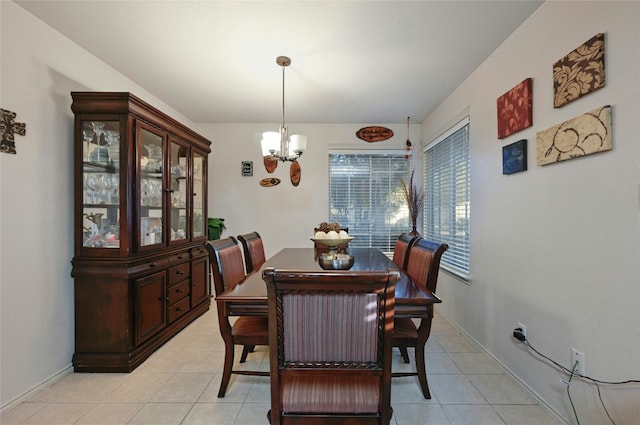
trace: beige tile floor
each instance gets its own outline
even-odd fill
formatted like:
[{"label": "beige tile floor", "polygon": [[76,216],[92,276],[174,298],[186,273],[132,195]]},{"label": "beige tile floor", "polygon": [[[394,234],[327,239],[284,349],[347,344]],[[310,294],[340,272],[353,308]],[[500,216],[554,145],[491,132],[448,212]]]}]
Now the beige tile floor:
[{"label": "beige tile floor", "polygon": [[[131,374],[68,374],[2,415],[0,421],[1,425],[193,425],[200,424],[223,425],[245,425],[268,424],[266,413],[269,408],[269,378],[233,375],[227,394],[224,398],[217,398],[223,362],[223,343],[219,334],[215,310],[211,310],[162,347]],[[560,424],[470,340],[441,316],[436,315],[426,350],[427,371],[433,399],[425,400],[422,396],[415,377],[394,378],[392,385],[393,425],[556,425]],[[267,347],[257,347],[256,352],[249,355],[246,367],[268,370]],[[401,371],[414,366],[402,363],[399,352],[394,351],[393,371]]]}]

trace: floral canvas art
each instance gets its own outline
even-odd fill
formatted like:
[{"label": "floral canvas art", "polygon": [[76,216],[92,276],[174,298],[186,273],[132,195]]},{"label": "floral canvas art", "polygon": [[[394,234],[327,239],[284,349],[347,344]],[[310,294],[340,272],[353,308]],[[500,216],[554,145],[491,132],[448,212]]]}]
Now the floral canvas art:
[{"label": "floral canvas art", "polygon": [[536,147],[537,153],[537,165],[543,165],[563,161],[612,149],[612,133],[611,106],[606,105],[550,128],[537,133]]},{"label": "floral canvas art", "polygon": [[554,108],[558,108],[575,100],[585,95],[605,86],[604,43],[604,33],[599,33],[558,61],[553,65],[554,97]]},{"label": "floral canvas art", "polygon": [[498,138],[502,139],[521,130],[532,126],[532,78],[527,78],[504,94],[497,99],[498,127]]}]

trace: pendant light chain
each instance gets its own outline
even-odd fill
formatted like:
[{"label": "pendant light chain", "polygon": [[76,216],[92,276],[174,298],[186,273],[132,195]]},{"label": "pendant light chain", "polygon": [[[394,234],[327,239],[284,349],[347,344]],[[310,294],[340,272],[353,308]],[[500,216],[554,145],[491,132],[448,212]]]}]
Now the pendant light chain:
[{"label": "pendant light chain", "polygon": [[405,154],[405,158],[408,159],[411,157],[412,153],[412,143],[410,140],[410,117],[407,117],[407,131],[406,148],[407,154]]}]

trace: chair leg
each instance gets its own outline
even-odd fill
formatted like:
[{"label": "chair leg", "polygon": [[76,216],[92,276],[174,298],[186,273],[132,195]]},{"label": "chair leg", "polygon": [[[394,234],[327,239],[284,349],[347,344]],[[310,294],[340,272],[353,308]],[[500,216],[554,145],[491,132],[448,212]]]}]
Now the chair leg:
[{"label": "chair leg", "polygon": [[419,383],[425,399],[431,399],[426,373],[425,362],[425,345],[429,336],[431,327],[432,317],[424,317],[421,321],[418,331],[418,335],[415,350],[415,354],[416,370]]},{"label": "chair leg", "polygon": [[400,351],[404,363],[410,363],[407,347],[403,346],[399,347],[398,347]]},{"label": "chair leg", "polygon": [[240,363],[244,363],[246,361],[248,353],[253,352],[254,352],[255,345],[246,345],[243,347],[243,351],[241,355],[240,362]]},{"label": "chair leg", "polygon": [[220,388],[218,394],[218,398],[222,398],[225,396],[226,390],[228,386],[232,372],[232,368],[234,359],[234,348],[233,343],[225,341],[225,358],[224,362],[222,378]]},{"label": "chair leg", "polygon": [[234,359],[234,348],[231,324],[228,319],[223,313],[223,306],[218,302],[218,316],[221,334],[223,340],[225,345],[225,355],[221,383],[218,394],[218,398],[222,398],[225,396],[226,390],[230,381]]}]

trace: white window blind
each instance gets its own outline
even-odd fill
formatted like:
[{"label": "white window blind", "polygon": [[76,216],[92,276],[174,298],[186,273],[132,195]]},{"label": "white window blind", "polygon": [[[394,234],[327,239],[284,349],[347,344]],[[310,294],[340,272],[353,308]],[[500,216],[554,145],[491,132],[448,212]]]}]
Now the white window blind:
[{"label": "white window blind", "polygon": [[441,259],[442,266],[465,280],[469,280],[470,264],[470,161],[469,144],[469,118],[466,117],[427,146],[424,151],[424,183],[425,193],[423,237],[430,240],[446,243],[450,246]]},{"label": "white window blind", "polygon": [[406,151],[364,151],[355,153],[331,152],[329,156],[329,222],[337,222],[343,227],[348,227],[350,236],[355,238],[349,245],[355,247],[376,247],[385,252],[392,252],[396,240],[400,234],[411,230],[408,210],[399,178],[408,183],[410,175],[411,160],[405,158]]}]

